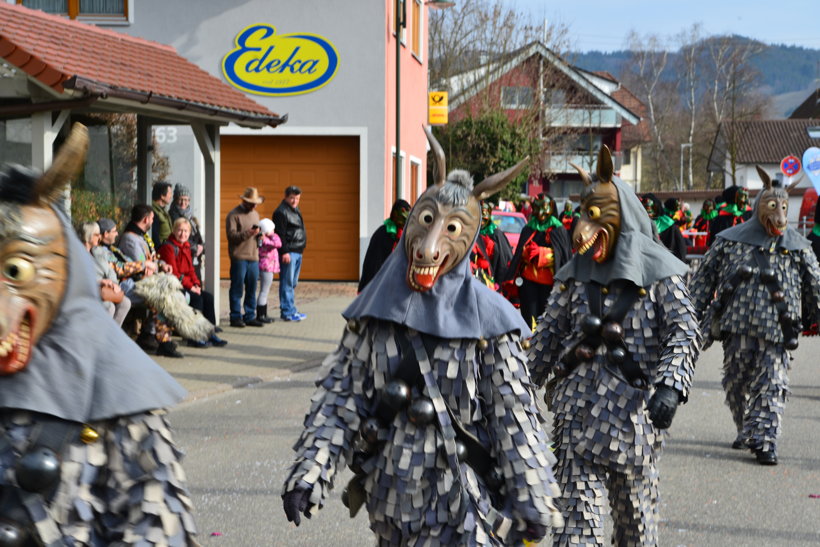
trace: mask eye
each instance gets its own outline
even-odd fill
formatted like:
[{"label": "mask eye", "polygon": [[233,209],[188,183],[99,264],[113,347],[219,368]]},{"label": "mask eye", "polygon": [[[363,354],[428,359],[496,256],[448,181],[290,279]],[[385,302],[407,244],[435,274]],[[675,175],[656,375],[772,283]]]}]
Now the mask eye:
[{"label": "mask eye", "polygon": [[601,211],[599,207],[595,206],[592,206],[587,209],[587,214],[589,218],[594,220],[599,218],[601,215]]},{"label": "mask eye", "polygon": [[447,230],[450,236],[459,236],[462,230],[462,226],[461,222],[455,220],[451,220],[447,225]]},{"label": "mask eye", "polygon": [[768,201],[766,205],[769,209],[773,210],[776,209],[777,205],[776,201],[772,200],[773,201]]},{"label": "mask eye", "polygon": [[428,226],[433,223],[434,218],[434,214],[430,211],[422,211],[419,217],[419,220],[422,225]]},{"label": "mask eye", "polygon": [[25,283],[31,280],[35,274],[35,269],[33,264],[27,259],[20,257],[11,257],[3,263],[2,272],[3,277],[8,280],[15,283]]}]

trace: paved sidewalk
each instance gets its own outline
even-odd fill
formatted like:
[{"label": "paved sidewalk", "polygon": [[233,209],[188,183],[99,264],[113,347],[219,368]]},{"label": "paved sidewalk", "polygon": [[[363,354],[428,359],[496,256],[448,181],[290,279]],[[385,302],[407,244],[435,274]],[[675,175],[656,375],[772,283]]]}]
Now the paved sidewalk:
[{"label": "paved sidewalk", "polygon": [[[301,322],[287,322],[279,320],[279,308],[269,306],[268,313],[276,322],[260,327],[233,328],[228,325],[228,282],[222,282],[222,300],[224,309],[220,310],[220,325],[225,330],[218,335],[230,343],[225,347],[191,348],[178,338],[174,338],[185,358],[175,359],[153,355],[151,356],[188,390],[187,400],[198,399],[233,388],[286,377],[294,372],[317,366],[327,354],[334,350],[341,336],[344,323],[341,313],[355,297],[357,284],[337,282],[300,282],[296,289],[296,303],[300,312],[307,314],[308,318]],[[274,283],[268,302],[278,303],[278,284]]]}]

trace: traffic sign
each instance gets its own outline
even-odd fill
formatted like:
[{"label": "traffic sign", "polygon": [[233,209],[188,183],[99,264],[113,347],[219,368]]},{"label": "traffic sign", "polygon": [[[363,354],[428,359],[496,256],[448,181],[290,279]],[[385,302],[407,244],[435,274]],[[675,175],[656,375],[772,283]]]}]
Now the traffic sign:
[{"label": "traffic sign", "polygon": [[783,174],[790,177],[798,173],[801,169],[801,164],[799,159],[796,156],[790,155],[781,160],[780,168]]}]

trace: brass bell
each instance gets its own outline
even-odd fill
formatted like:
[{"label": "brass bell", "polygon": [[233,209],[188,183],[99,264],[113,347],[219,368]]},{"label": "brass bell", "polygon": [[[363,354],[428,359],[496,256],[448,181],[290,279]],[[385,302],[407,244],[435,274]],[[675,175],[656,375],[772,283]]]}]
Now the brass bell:
[{"label": "brass bell", "polygon": [[580,361],[587,361],[593,358],[594,354],[594,349],[587,345],[581,343],[575,350],[575,354],[576,358]]},{"label": "brass bell", "polygon": [[789,254],[789,250],[784,248],[785,249],[781,249],[783,250],[781,251],[783,255],[787,255]]},{"label": "brass bell", "polygon": [[559,290],[562,291],[562,292],[567,290],[567,286],[566,285],[562,283],[559,287]]},{"label": "brass bell", "polygon": [[426,397],[418,397],[412,401],[407,411],[407,414],[409,421],[417,426],[425,426],[432,422],[436,414],[434,406],[431,400]]},{"label": "brass bell", "polygon": [[531,342],[529,339],[525,339],[521,341],[521,345],[522,349],[527,350],[529,350],[531,346]]},{"label": "brass bell", "polygon": [[80,433],[80,439],[83,443],[88,444],[94,443],[99,439],[99,435],[94,429],[87,425],[85,425]]},{"label": "brass bell", "polygon": [[610,292],[609,291],[608,287],[602,287],[601,289],[601,293],[605,295],[606,295]]},{"label": "brass bell", "polygon": [[482,351],[486,350],[488,346],[489,345],[487,340],[483,338],[480,338],[477,344],[479,349]]},{"label": "brass bell", "polygon": [[641,287],[638,291],[639,296],[643,297],[647,295],[647,292],[645,288]]},{"label": "brass bell", "polygon": [[347,327],[350,331],[354,333],[358,333],[359,331],[359,322],[355,319],[352,318],[347,321]]}]

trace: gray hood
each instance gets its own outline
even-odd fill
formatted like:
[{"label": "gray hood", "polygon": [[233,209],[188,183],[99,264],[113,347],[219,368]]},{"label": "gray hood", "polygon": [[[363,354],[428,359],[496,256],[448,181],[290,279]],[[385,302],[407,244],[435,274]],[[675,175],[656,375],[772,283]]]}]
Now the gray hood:
[{"label": "gray hood", "polygon": [[31,360],[23,371],[0,378],[0,408],[24,409],[78,422],[91,422],[170,406],[181,400],[186,393],[179,384],[124,333],[101,306],[90,254],[80,242],[64,215],[55,207],[62,222],[67,241],[69,261],[66,290],[57,316],[34,348]]},{"label": "gray hood", "polygon": [[605,285],[619,279],[629,280],[639,287],[646,287],[662,279],[675,275],[684,276],[688,270],[688,266],[673,255],[657,238],[656,228],[632,188],[614,176],[612,182],[616,185],[621,211],[621,229],[611,258],[602,264],[595,263],[589,255],[580,255],[574,254],[572,259],[556,273],[555,278],[562,282],[574,279],[583,282],[593,281]]},{"label": "gray hood", "polygon": [[780,236],[776,238],[769,235],[762,223],[758,219],[757,212],[763,193],[761,190],[757,196],[753,207],[754,213],[749,220],[718,233],[715,237],[761,247],[769,247],[776,239],[776,247],[793,251],[808,248],[811,244],[809,240],[790,227]]}]

